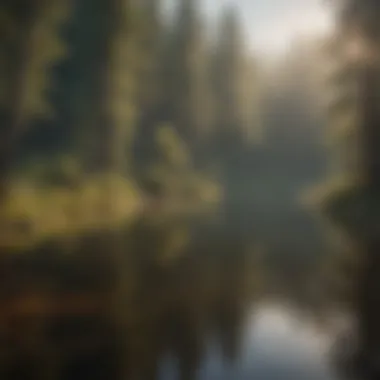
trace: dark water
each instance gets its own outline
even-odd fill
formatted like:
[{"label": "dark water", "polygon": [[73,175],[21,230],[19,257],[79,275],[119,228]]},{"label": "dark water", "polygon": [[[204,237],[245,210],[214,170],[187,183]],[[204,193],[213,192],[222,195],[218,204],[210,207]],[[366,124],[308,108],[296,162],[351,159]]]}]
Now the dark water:
[{"label": "dark water", "polygon": [[307,316],[313,313],[301,313],[289,297],[286,307],[283,292],[281,302],[273,300],[278,286],[257,247],[256,238],[251,232],[237,226],[233,216],[218,212],[195,216],[158,214],[141,216],[131,224],[116,231],[93,231],[84,236],[48,242],[28,253],[11,256],[4,260],[2,282],[2,379],[60,379],[64,380],[129,379],[206,379],[280,379],[317,380],[333,379],[326,357],[329,341],[327,335]]}]

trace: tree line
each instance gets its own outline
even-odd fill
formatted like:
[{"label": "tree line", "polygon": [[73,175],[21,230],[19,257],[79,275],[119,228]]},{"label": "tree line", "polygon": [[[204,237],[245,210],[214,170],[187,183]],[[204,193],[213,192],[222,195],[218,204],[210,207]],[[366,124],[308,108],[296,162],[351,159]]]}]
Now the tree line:
[{"label": "tree line", "polygon": [[[110,1],[64,0],[42,1],[3,1],[0,7],[1,29],[0,35],[1,73],[0,115],[1,119],[1,177],[6,178],[15,166],[23,167],[38,155],[48,162],[61,155],[72,155],[85,173],[118,172],[141,176],[163,155],[157,140],[164,139],[165,150],[180,150],[178,145],[186,149],[194,166],[202,170],[234,160],[243,152],[249,152],[255,139],[255,65],[247,50],[243,29],[237,11],[232,7],[223,10],[219,16],[219,24],[215,38],[211,38],[211,34],[196,1],[179,0],[172,20],[165,16],[159,0],[147,0],[139,2],[115,0]],[[164,127],[167,133],[158,132]]]},{"label": "tree line", "polygon": [[[329,128],[332,132],[333,142],[331,159],[335,166],[334,176],[339,178],[338,184],[335,180],[322,198],[322,209],[340,233],[335,256],[328,266],[334,268],[327,277],[333,279],[333,288],[336,292],[334,301],[353,317],[354,323],[348,335],[352,338],[340,340],[342,350],[338,361],[345,373],[367,379],[377,379],[379,375],[377,354],[380,340],[378,324],[379,308],[378,276],[380,272],[379,250],[380,244],[378,231],[380,162],[378,150],[380,141],[379,116],[379,51],[379,33],[378,20],[380,8],[376,1],[344,1],[337,5],[337,32],[330,49],[335,65],[329,83],[334,95],[329,108]],[[348,344],[352,345],[348,355],[343,346]]]}]

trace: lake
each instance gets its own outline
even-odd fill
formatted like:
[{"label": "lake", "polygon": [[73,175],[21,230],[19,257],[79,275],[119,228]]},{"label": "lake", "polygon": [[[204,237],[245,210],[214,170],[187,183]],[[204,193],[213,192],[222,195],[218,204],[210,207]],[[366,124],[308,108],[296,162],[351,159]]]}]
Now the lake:
[{"label": "lake", "polygon": [[[284,266],[284,273],[280,274],[282,266],[272,269],[270,262],[258,247],[256,235],[246,227],[240,228],[238,215],[217,212],[197,215],[144,214],[127,226],[119,229],[92,231],[87,234],[49,241],[23,254],[9,255],[3,264],[4,269],[2,298],[4,314],[2,319],[3,357],[1,368],[6,379],[102,380],[107,379],[210,380],[214,379],[323,380],[334,379],[327,356],[330,340],[315,318],[312,288],[305,280],[308,269],[299,265]],[[289,263],[296,259],[288,256]]]}]

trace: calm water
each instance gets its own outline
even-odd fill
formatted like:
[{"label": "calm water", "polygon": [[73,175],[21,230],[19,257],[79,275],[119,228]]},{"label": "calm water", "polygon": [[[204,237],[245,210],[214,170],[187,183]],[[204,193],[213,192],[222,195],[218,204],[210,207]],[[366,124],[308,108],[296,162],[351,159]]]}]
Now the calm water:
[{"label": "calm water", "polygon": [[[326,357],[329,341],[327,334],[305,316],[313,313],[301,313],[298,307],[284,306],[286,300],[291,304],[291,293],[286,299],[286,292],[275,292],[283,287],[271,270],[256,243],[256,238],[248,228],[239,228],[238,221],[229,215],[218,213],[192,217],[159,214],[145,215],[119,231],[96,231],[84,236],[47,243],[26,255],[12,256],[5,264],[6,274],[3,279],[3,298],[8,311],[3,319],[3,379],[53,379],[72,380],[118,379],[207,380],[217,379],[324,380],[333,379]],[[282,304],[272,299],[280,294]]]},{"label": "calm water", "polygon": [[[291,380],[296,379],[327,380],[335,378],[326,361],[326,357],[329,344],[328,338],[320,332],[316,332],[312,325],[295,319],[289,310],[278,305],[259,305],[259,310],[248,315],[243,331],[244,335],[241,347],[241,353],[234,362],[222,361],[221,348],[219,344],[210,340],[206,354],[197,372],[197,379],[246,379]],[[162,364],[160,379],[177,379],[178,373],[175,368],[175,360],[169,358]]]}]

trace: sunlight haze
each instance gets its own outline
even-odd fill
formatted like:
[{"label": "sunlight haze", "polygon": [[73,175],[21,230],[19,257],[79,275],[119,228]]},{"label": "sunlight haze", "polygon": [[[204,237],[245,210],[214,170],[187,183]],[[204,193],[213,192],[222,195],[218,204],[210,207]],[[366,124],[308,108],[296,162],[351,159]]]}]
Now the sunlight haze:
[{"label": "sunlight haze", "polygon": [[[317,37],[321,35],[325,35],[332,28],[333,22],[331,18],[331,12],[326,3],[320,0],[201,0],[200,3],[208,17],[213,18],[219,12],[223,5],[230,4],[237,7],[244,21],[245,28],[252,45],[252,49],[258,53],[271,56],[280,54],[285,52],[292,41],[300,37]],[[177,0],[166,0],[169,9],[171,9]]]}]

